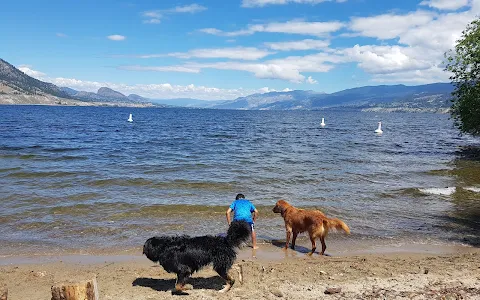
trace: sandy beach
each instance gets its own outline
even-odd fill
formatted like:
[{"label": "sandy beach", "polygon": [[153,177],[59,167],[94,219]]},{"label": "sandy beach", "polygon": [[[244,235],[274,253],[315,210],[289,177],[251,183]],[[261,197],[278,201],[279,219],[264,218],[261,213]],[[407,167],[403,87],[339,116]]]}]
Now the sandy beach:
[{"label": "sandy beach", "polygon": [[[0,283],[8,288],[8,299],[51,299],[51,285],[66,282],[78,282],[96,277],[99,291],[100,299],[175,299],[179,297],[191,299],[274,299],[278,298],[291,299],[480,299],[480,249],[466,246],[439,247],[433,246],[404,246],[398,249],[387,249],[370,253],[352,253],[335,257],[333,248],[330,256],[320,256],[316,254],[310,258],[304,254],[306,248],[300,245],[296,251],[290,250],[284,251],[278,245],[261,244],[259,250],[254,251],[248,247],[240,249],[235,267],[230,272],[238,281],[227,294],[218,294],[223,282],[210,267],[195,274],[189,281],[195,289],[188,291],[189,296],[177,296],[170,294],[175,282],[175,275],[167,273],[162,268],[140,255],[142,249],[132,249],[116,253],[102,253],[85,255],[75,254],[56,256],[9,256],[0,258]],[[326,291],[334,292],[328,295]],[[239,280],[240,273],[243,280]]]}]

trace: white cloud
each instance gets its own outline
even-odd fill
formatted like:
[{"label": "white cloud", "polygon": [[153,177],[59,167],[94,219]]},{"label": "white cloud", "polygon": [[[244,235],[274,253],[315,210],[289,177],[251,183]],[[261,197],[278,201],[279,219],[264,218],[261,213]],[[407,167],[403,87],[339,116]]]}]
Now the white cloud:
[{"label": "white cloud", "polygon": [[269,42],[263,43],[268,47],[274,50],[283,51],[309,50],[317,50],[324,49],[328,47],[330,43],[326,40],[321,40],[305,39],[297,41],[277,42]]},{"label": "white cloud", "polygon": [[56,36],[59,37],[64,38],[69,36],[63,33],[56,33]]},{"label": "white cloud", "polygon": [[246,29],[228,32],[213,28],[207,28],[201,29],[198,31],[205,33],[222,36],[236,36],[251,35],[258,32],[293,34],[316,36],[325,36],[340,29],[345,25],[341,22],[336,21],[326,22],[309,22],[294,20],[290,21],[284,22],[275,22],[264,24],[249,25]]},{"label": "white cloud", "polygon": [[258,78],[267,79],[278,79],[285,80],[297,83],[300,83],[304,81],[305,77],[299,73],[299,71],[295,69],[280,65],[266,62],[267,63],[255,63],[233,62],[216,62],[218,63],[204,64],[193,64],[192,66],[200,69],[207,68],[223,70],[231,70],[244,71],[252,73]]},{"label": "white cloud", "polygon": [[[356,32],[356,35],[376,38],[380,40],[392,39],[398,44],[381,46],[375,45],[359,45],[346,49],[337,49],[336,53],[344,56],[353,62],[357,62],[359,67],[372,75],[372,80],[376,82],[396,82],[425,83],[443,81],[448,81],[449,74],[443,70],[444,53],[453,47],[468,23],[474,20],[480,12],[480,0],[469,1],[470,9],[466,11],[445,13],[436,13],[420,10],[406,14],[388,14],[364,18],[354,18],[350,24],[350,29]],[[441,6],[445,9],[456,9],[464,6],[465,2],[461,1],[430,1],[429,4],[437,5],[439,9],[441,4],[451,4],[451,6]],[[422,2],[426,6],[426,1]]]},{"label": "white cloud", "polygon": [[39,71],[38,71],[31,69],[31,66],[25,65],[21,65],[17,67],[19,68],[18,69],[27,75],[36,78],[41,78],[45,76],[46,76],[46,74]]},{"label": "white cloud", "polygon": [[154,18],[150,19],[147,19],[142,22],[145,24],[157,24],[161,23],[161,20],[158,18]]},{"label": "white cloud", "polygon": [[435,13],[423,11],[417,11],[415,12],[403,15],[385,14],[372,17],[364,17],[352,18],[349,28],[354,31],[359,35],[381,39],[393,39],[410,30],[419,26],[426,25],[434,19]]},{"label": "white cloud", "polygon": [[287,88],[286,88],[281,91],[283,92],[288,92],[293,91],[293,89]]},{"label": "white cloud", "polygon": [[193,14],[207,10],[207,8],[201,5],[197,4],[190,4],[192,5],[178,6],[170,9],[162,10],[153,10],[145,11],[140,15],[144,18],[143,23],[148,24],[159,24],[163,15],[169,14],[173,14],[188,13]]},{"label": "white cloud", "polygon": [[385,83],[397,83],[399,82],[417,84],[425,84],[435,82],[445,82],[449,81],[450,74],[437,66],[432,67],[427,69],[421,70],[411,70],[403,72],[399,72],[387,74],[374,74],[372,79],[374,82]]},{"label": "white cloud", "polygon": [[216,48],[194,49],[187,52],[175,52],[164,54],[153,54],[131,55],[118,55],[114,57],[130,57],[147,59],[152,58],[170,57],[174,57],[183,59],[200,58],[212,59],[215,58],[222,58],[240,60],[257,60],[263,58],[267,56],[276,53],[266,50],[264,50],[252,47],[229,47],[225,48]]},{"label": "white cloud", "polygon": [[179,13],[196,13],[207,10],[207,8],[201,5],[196,4],[192,4],[190,5],[182,6],[178,6],[172,9],[166,11],[166,12]]},{"label": "white cloud", "polygon": [[190,68],[182,66],[144,66],[132,65],[130,66],[121,66],[116,68],[118,69],[132,71],[146,71],[167,72],[175,72],[194,73],[199,73],[201,69],[195,68]]},{"label": "white cloud", "polygon": [[274,53],[266,50],[263,50],[252,47],[234,47],[232,48],[223,48],[201,49],[195,49],[185,53],[177,52],[179,53],[169,53],[168,56],[176,57],[185,59],[196,58],[223,58],[245,60],[257,60]]},{"label": "white cloud", "polygon": [[307,83],[312,84],[317,84],[318,82],[318,81],[314,79],[310,76],[309,76],[306,81]]},{"label": "white cloud", "polygon": [[107,36],[107,38],[113,41],[122,41],[126,39],[126,37],[125,36],[114,34],[116,35],[111,35]]},{"label": "white cloud", "polygon": [[401,47],[397,45],[393,46],[375,46],[369,45],[363,46],[355,45],[354,47],[342,50],[340,52],[353,61],[358,62],[360,67],[367,72],[375,74],[386,74],[396,72],[401,72],[415,70],[421,70],[430,68],[433,64],[433,62],[416,57],[411,48]]},{"label": "white cloud", "polygon": [[[257,7],[263,7],[269,5],[284,5],[290,3],[309,4],[313,5],[328,1],[334,1],[332,0],[243,0],[242,3],[242,7],[248,7],[246,8]],[[338,0],[335,2],[345,2],[348,0]]]},{"label": "white cloud", "polygon": [[441,10],[456,10],[461,8],[467,6],[469,1],[467,0],[428,0],[420,2],[420,5],[424,5],[427,6]]}]

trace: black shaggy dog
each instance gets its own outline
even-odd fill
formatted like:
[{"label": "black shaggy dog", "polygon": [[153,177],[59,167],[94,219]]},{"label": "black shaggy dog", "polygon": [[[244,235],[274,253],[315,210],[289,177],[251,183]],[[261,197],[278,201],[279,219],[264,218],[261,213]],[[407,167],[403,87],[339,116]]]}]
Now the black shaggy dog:
[{"label": "black shaggy dog", "polygon": [[213,268],[226,282],[226,286],[219,292],[227,292],[234,283],[234,280],[228,273],[236,258],[236,253],[235,249],[248,239],[251,233],[251,227],[247,222],[241,221],[232,221],[225,237],[207,235],[195,237],[185,236],[165,236],[149,238],[145,243],[143,248],[143,252],[151,261],[159,263],[168,273],[177,273],[177,280],[175,288],[172,292],[182,294],[183,291],[189,288],[186,285],[186,281],[193,273],[210,264],[213,264]]}]

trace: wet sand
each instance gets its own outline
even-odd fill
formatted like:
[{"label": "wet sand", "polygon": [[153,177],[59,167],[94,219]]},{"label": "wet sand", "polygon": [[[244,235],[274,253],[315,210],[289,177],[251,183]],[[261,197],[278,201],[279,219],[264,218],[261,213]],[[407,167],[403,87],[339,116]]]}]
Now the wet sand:
[{"label": "wet sand", "polygon": [[[195,288],[182,298],[195,299],[274,299],[278,298],[291,299],[480,299],[480,249],[464,246],[409,245],[371,249],[358,249],[338,255],[334,248],[327,252],[330,256],[306,256],[307,244],[301,242],[296,251],[291,250],[283,251],[279,243],[269,244],[264,243],[255,251],[246,246],[239,251],[236,267],[230,272],[237,280],[231,291],[224,295],[217,293],[222,287],[223,282],[211,268],[206,268],[193,276],[189,282]],[[162,268],[140,255],[142,249],[128,249],[113,253],[79,254],[69,254],[53,256],[5,256],[0,258],[0,285],[8,286],[9,299],[51,299],[50,289],[52,285],[63,282],[87,280],[97,277],[100,299],[174,299],[179,297],[170,294],[175,282],[175,275],[167,273]],[[325,294],[325,290],[332,289],[339,293]],[[239,281],[239,270],[243,271],[243,282]]]}]

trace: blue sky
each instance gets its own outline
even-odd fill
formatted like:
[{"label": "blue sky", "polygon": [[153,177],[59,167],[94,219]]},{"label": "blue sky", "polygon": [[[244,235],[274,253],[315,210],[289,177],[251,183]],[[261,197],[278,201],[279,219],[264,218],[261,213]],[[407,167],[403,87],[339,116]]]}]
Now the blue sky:
[{"label": "blue sky", "polygon": [[88,0],[76,1],[54,0],[4,0],[0,12],[0,57],[18,67],[26,73],[39,79],[79,90],[95,91],[102,86],[107,86],[126,94],[134,93],[147,97],[162,99],[180,98],[215,99],[232,99],[252,93],[302,89],[329,93],[358,86],[400,83],[410,85],[448,81],[449,74],[442,70],[443,53],[453,47],[461,32],[480,12],[480,0],[404,0],[400,1],[372,0],[213,0],[194,1],[146,0],[138,1]]}]

